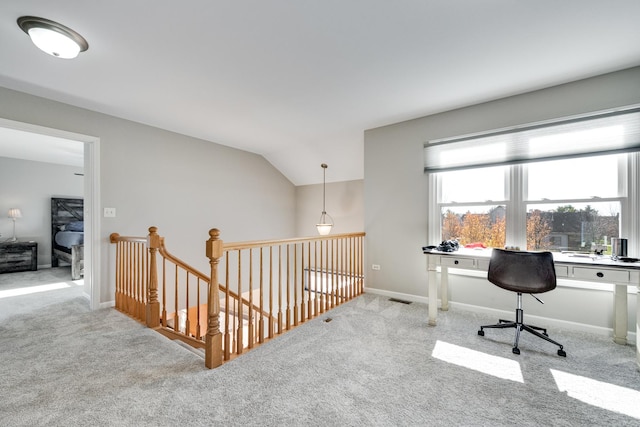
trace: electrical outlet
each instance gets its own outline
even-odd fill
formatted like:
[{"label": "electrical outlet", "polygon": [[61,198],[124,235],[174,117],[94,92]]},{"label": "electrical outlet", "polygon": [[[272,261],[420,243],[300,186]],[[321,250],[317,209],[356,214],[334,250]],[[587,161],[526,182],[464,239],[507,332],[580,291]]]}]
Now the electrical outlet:
[{"label": "electrical outlet", "polygon": [[373,264],[372,266],[372,270],[380,270],[380,265],[376,264]]},{"label": "electrical outlet", "polygon": [[116,217],[116,209],[114,208],[104,208],[104,217]]}]

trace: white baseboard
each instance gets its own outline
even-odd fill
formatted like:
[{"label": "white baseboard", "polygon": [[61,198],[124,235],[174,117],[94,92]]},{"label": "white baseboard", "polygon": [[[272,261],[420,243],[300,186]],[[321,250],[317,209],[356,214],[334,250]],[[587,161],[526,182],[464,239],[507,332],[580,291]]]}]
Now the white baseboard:
[{"label": "white baseboard", "polygon": [[99,307],[100,309],[104,308],[108,308],[115,307],[115,301],[113,300],[111,301],[109,301],[100,303]]},{"label": "white baseboard", "polygon": [[414,295],[395,292],[379,289],[365,287],[365,293],[370,293],[408,301],[426,304],[428,304],[428,297],[423,297]]},{"label": "white baseboard", "polygon": [[[533,324],[539,323],[544,324],[544,326],[583,332],[593,333],[599,335],[613,337],[613,328],[608,328],[568,321],[538,316],[527,315],[527,319],[531,319]],[[450,301],[449,303],[452,308],[472,312],[491,315],[496,318],[509,318],[514,316],[514,312],[467,304]],[[418,303],[428,304],[428,297],[424,297],[378,289],[365,287],[365,292]],[[636,343],[636,333],[633,331],[627,331],[627,339],[629,343]],[[441,301],[438,299],[438,307],[441,307]]]}]

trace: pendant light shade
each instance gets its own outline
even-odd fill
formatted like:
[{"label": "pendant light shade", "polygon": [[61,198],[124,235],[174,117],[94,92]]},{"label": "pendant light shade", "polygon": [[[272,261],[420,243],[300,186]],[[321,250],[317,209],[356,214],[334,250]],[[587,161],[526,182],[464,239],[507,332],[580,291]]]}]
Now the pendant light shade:
[{"label": "pendant light shade", "polygon": [[323,223],[316,224],[316,225],[319,235],[328,235],[330,232],[333,224],[331,223],[325,223],[327,222],[324,214],[322,219],[321,217],[321,221],[323,221]]},{"label": "pendant light shade", "polygon": [[330,232],[333,225],[333,221],[330,215],[327,215],[325,206],[326,198],[326,174],[327,164],[323,163],[320,165],[323,169],[323,208],[319,222],[316,226],[319,234],[322,235],[328,235]]},{"label": "pendant light shade", "polygon": [[79,53],[88,49],[88,43],[81,35],[66,26],[50,20],[42,18],[30,16],[24,16],[17,19],[17,24],[22,30],[29,35],[33,43],[41,50],[55,57],[68,59],[75,58]]}]

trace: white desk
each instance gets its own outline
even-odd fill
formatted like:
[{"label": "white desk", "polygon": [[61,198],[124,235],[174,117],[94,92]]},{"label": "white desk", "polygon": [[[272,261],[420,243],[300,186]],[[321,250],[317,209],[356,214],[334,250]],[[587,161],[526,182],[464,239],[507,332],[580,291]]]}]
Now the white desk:
[{"label": "white desk", "polygon": [[[565,254],[554,253],[556,275],[558,279],[605,283],[614,285],[614,310],[613,341],[619,344],[627,344],[628,315],[627,310],[627,287],[632,286],[640,293],[640,263],[627,263],[619,261],[613,261],[606,256],[595,260],[588,257],[578,257]],[[437,322],[437,310],[438,284],[437,267],[441,268],[440,280],[441,288],[441,308],[444,312],[449,309],[448,292],[448,269],[452,268],[482,271],[488,271],[491,249],[462,249],[451,253],[435,251],[427,252],[428,288],[428,324],[435,326]],[[636,329],[636,341],[640,340],[640,297],[637,304]],[[637,364],[640,369],[640,348],[636,344]]]}]

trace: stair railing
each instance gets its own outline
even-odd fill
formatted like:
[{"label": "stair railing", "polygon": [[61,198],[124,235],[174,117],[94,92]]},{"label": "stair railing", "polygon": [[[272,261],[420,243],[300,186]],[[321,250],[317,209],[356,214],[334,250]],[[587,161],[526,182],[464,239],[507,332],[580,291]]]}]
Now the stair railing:
[{"label": "stair railing", "polygon": [[[209,316],[207,311],[210,280],[208,276],[171,254],[165,247],[165,240],[157,232],[157,227],[150,227],[148,237],[125,237],[113,232],[110,237],[110,242],[116,244],[116,291],[115,306],[119,310],[155,329],[173,339],[178,339],[195,347],[203,348],[205,344],[205,337],[209,321]],[[158,254],[161,260],[158,264]]]},{"label": "stair railing", "polygon": [[[219,262],[211,265],[220,270],[217,274],[221,281],[220,295],[221,331],[223,338],[223,357],[226,361],[293,328],[306,321],[318,316],[364,292],[364,280],[363,255],[364,233],[349,233],[336,235],[276,240],[233,243],[223,243],[221,249],[224,263]],[[219,230],[212,229],[210,235],[219,237]],[[235,294],[242,298],[229,298]]]},{"label": "stair railing", "polygon": [[[116,308],[173,339],[178,339],[196,348],[204,348],[206,367],[214,368],[256,346],[363,293],[363,247],[364,233],[356,233],[306,238],[236,243],[223,243],[218,229],[210,230],[205,252],[210,264],[210,277],[190,266],[168,252],[156,227],[150,227],[148,237],[125,237],[113,232],[109,240],[116,245]],[[159,254],[162,262],[156,261]]]}]

